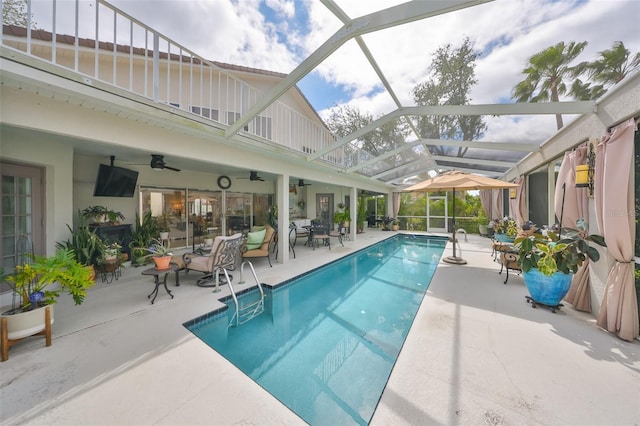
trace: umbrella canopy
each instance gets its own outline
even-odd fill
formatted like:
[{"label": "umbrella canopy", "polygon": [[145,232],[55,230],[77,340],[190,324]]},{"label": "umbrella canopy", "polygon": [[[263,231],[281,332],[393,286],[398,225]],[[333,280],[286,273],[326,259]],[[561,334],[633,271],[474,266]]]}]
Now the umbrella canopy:
[{"label": "umbrella canopy", "polygon": [[453,256],[445,257],[443,261],[454,264],[466,264],[466,261],[456,256],[455,219],[455,191],[490,189],[517,188],[517,184],[460,171],[452,170],[404,189],[405,192],[425,192],[448,191],[453,191],[453,213],[452,217],[453,223],[452,237],[453,245]]},{"label": "umbrella canopy", "polygon": [[452,170],[404,189],[405,192],[433,192],[440,191],[469,190],[518,188],[517,184],[482,176],[464,172]]}]

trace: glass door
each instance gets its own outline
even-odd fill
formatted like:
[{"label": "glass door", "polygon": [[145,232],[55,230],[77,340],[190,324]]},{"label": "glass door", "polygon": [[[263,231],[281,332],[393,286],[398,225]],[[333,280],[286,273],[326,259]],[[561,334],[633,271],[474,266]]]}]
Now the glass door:
[{"label": "glass door", "polygon": [[182,189],[142,188],[140,189],[141,216],[143,216],[149,211],[158,223],[161,232],[168,232],[169,243],[173,247],[185,247],[188,243],[188,233],[186,217],[187,213],[186,207],[186,190]]},{"label": "glass door", "polygon": [[448,212],[447,199],[446,195],[442,196],[428,194],[427,199],[427,230],[431,232],[448,232],[447,226],[448,220]]},{"label": "glass door", "polygon": [[[0,201],[0,225],[2,240],[0,247],[0,257],[2,261],[1,265],[7,273],[12,272],[16,264],[22,261],[21,257],[23,250],[32,251],[37,255],[45,255],[44,240],[44,168],[27,166],[4,162],[0,162],[1,178]],[[30,240],[29,247],[19,248],[19,241]]]},{"label": "glass door", "polygon": [[329,224],[330,229],[334,228],[333,227],[333,219],[334,211],[333,198],[333,194],[325,194],[316,194],[316,219],[318,219],[325,223]]},{"label": "glass door", "polygon": [[223,198],[221,191],[211,191],[189,190],[187,206],[189,217],[187,225],[189,231],[188,243],[191,245],[199,244],[206,238],[212,239],[219,235],[224,235],[223,224],[224,226],[222,203]]}]

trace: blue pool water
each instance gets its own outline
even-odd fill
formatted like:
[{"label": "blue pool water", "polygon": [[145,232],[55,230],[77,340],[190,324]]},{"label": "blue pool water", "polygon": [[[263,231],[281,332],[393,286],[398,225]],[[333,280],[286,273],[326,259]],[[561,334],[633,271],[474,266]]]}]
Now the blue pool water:
[{"label": "blue pool water", "polygon": [[[447,239],[405,235],[396,236],[304,275],[275,288],[266,290],[265,313],[236,328],[228,327],[233,308],[220,314],[196,319],[184,325],[195,334],[310,424],[323,425],[367,424],[370,420],[444,249]],[[241,296],[248,304],[257,297],[257,291]]]}]

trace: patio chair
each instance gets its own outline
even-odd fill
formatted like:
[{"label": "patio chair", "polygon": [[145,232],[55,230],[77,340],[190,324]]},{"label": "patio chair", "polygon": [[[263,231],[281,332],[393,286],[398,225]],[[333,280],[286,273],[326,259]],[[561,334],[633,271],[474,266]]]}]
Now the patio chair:
[{"label": "patio chair", "polygon": [[264,227],[264,236],[261,242],[253,240],[252,239],[259,235],[262,231],[257,230],[253,232],[249,232],[245,241],[242,246],[241,250],[243,259],[254,259],[267,257],[270,267],[272,267],[270,259],[270,254],[272,251],[272,246],[275,240],[275,229],[268,225]]},{"label": "patio chair", "polygon": [[522,270],[518,262],[519,260],[519,256],[517,252],[511,251],[501,251],[500,255],[501,267],[499,274],[501,274],[504,268],[506,271],[506,277],[503,283],[506,285],[509,278],[509,270],[516,271],[520,274]]},{"label": "patio chair", "polygon": [[340,222],[338,225],[336,230],[331,231],[327,234],[331,237],[337,238],[341,245],[344,247],[343,240],[345,233],[344,222]]},{"label": "patio chair", "polygon": [[320,246],[320,243],[329,247],[329,250],[331,250],[330,242],[329,227],[328,223],[320,222],[312,222],[311,229],[310,231],[312,240],[311,243],[313,250],[315,250],[315,248]]},{"label": "patio chair", "polygon": [[[196,284],[200,287],[216,287],[220,284],[218,274],[222,271],[227,279],[231,279],[227,272],[229,270],[235,270],[239,251],[243,240],[241,232],[228,237],[218,236],[215,239],[211,250],[208,254],[186,253],[182,256],[186,275],[191,270],[205,273],[205,276],[197,280]],[[211,284],[212,280],[215,283]]]}]

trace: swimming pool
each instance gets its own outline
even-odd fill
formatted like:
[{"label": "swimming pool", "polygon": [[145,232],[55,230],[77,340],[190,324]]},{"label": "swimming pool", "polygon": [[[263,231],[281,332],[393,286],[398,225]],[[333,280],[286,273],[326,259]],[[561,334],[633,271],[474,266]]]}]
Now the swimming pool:
[{"label": "swimming pool", "polygon": [[[186,327],[310,424],[323,425],[367,424],[370,420],[444,249],[447,239],[404,234],[388,239],[271,289],[266,289],[265,312],[237,329],[228,327],[233,308],[217,315],[208,315],[185,323]],[[248,303],[257,298],[257,291],[240,297]]]}]

